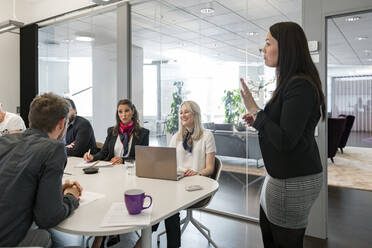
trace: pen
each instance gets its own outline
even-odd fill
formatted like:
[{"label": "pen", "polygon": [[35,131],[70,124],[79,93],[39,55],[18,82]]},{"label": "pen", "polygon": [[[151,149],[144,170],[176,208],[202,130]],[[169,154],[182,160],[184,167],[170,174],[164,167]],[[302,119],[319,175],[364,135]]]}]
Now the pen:
[{"label": "pen", "polygon": [[90,150],[92,149],[89,149],[88,152],[88,158],[90,155]]}]

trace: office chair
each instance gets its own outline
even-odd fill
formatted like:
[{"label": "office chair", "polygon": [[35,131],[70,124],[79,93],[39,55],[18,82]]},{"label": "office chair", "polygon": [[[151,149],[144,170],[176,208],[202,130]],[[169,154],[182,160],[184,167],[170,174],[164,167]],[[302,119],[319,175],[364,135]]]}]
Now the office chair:
[{"label": "office chair", "polygon": [[[180,225],[184,224],[183,225],[181,231],[181,236],[190,222],[200,231],[200,233],[208,240],[208,244],[212,244],[215,248],[219,248],[216,244],[211,238],[210,230],[205,226],[193,217],[192,211],[195,210],[199,209],[204,208],[210,203],[214,195],[213,195],[195,204],[187,209],[187,214],[185,218],[180,221]],[[211,178],[217,181],[218,181],[221,173],[222,168],[222,164],[219,158],[215,157],[215,168]],[[166,233],[165,229],[164,231],[158,234],[157,241],[158,245],[160,242],[160,236]]]}]

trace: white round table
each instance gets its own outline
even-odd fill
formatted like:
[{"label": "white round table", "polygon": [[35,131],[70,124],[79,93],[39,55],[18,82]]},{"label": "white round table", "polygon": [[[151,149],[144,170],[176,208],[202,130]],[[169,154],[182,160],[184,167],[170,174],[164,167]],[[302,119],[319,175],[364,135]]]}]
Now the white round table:
[{"label": "white round table", "polygon": [[[98,174],[84,174],[81,168],[77,168],[74,166],[82,162],[82,158],[69,157],[65,172],[73,175],[65,176],[64,179],[75,180],[79,182],[83,188],[83,192],[88,191],[103,194],[104,197],[85,205],[81,206],[73,212],[71,216],[59,224],[56,229],[67,233],[91,236],[103,236],[120,234],[142,229],[142,247],[151,248],[151,226],[182,210],[215,193],[218,189],[218,183],[210,178],[199,176],[186,177],[178,181],[141,178],[134,175],[129,175],[126,165],[116,165],[112,167],[100,167]],[[124,202],[124,191],[134,188],[143,189],[145,193],[152,196],[153,202],[151,217],[151,224],[144,228],[141,226],[130,226],[100,227],[103,219],[113,202]],[[189,192],[184,189],[187,186],[196,184],[202,186],[202,190]]]}]

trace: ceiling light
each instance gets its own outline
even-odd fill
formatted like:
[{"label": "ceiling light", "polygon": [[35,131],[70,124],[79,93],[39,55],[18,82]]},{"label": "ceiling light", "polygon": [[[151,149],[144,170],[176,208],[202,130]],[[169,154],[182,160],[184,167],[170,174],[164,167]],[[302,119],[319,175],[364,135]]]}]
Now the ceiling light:
[{"label": "ceiling light", "polygon": [[22,27],[25,24],[23,23],[18,21],[12,20],[7,20],[7,21],[0,23],[0,33],[2,33],[10,31],[14,29]]},{"label": "ceiling light", "polygon": [[216,11],[212,8],[204,8],[200,9],[200,12],[203,14],[211,14],[215,12]]},{"label": "ceiling light", "polygon": [[357,37],[355,38],[359,41],[367,40],[369,38],[367,37]]},{"label": "ceiling light", "polygon": [[248,32],[247,35],[251,36],[255,36],[258,35],[258,32]]},{"label": "ceiling light", "polygon": [[370,59],[367,59],[367,61],[372,62],[372,58],[368,58]]},{"label": "ceiling light", "polygon": [[359,20],[362,18],[359,16],[354,16],[350,17],[347,17],[346,20],[348,22],[354,22]]},{"label": "ceiling light", "polygon": [[92,34],[84,32],[85,33],[81,32],[78,32],[80,33],[75,33],[75,40],[85,42],[90,42],[94,40],[94,38]]},{"label": "ceiling light", "polygon": [[368,54],[372,52],[371,50],[367,49],[365,50],[363,50],[363,52]]}]

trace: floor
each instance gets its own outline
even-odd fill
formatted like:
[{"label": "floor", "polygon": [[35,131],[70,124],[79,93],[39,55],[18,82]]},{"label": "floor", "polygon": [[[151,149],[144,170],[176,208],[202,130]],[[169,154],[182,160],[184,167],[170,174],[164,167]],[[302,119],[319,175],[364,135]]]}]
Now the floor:
[{"label": "floor", "polygon": [[371,147],[372,149],[372,142],[367,142],[362,140],[366,138],[372,137],[372,132],[351,132],[347,142],[346,146],[365,147]]},{"label": "floor", "polygon": [[[305,237],[304,248],[368,248],[372,247],[372,192],[328,186],[328,238],[326,241],[313,238]],[[251,216],[258,217],[259,197],[262,182],[262,178],[252,175],[247,176],[239,173],[227,172],[222,172],[220,179],[220,188],[209,207],[212,208],[229,212]],[[203,212],[196,211],[194,216],[211,230],[213,240],[222,248],[239,248],[244,247],[255,248],[259,248],[263,247],[259,226],[254,223],[244,222]],[[182,237],[182,248],[209,247],[206,239],[191,225],[189,225]],[[354,133],[352,132],[349,139],[348,146],[357,146],[372,147],[372,144],[363,144],[362,139],[372,136],[370,133]],[[122,240],[127,239],[114,247],[132,247],[136,239],[136,235],[130,235],[122,236]],[[149,145],[165,145],[166,141],[164,137],[159,139],[153,138]],[[162,236],[159,248],[166,248],[166,237]],[[153,247],[157,247],[156,237],[157,233],[153,233]],[[164,226],[162,222],[157,232],[164,230]],[[182,211],[180,215],[186,215]],[[248,181],[249,187],[246,186]]]}]

